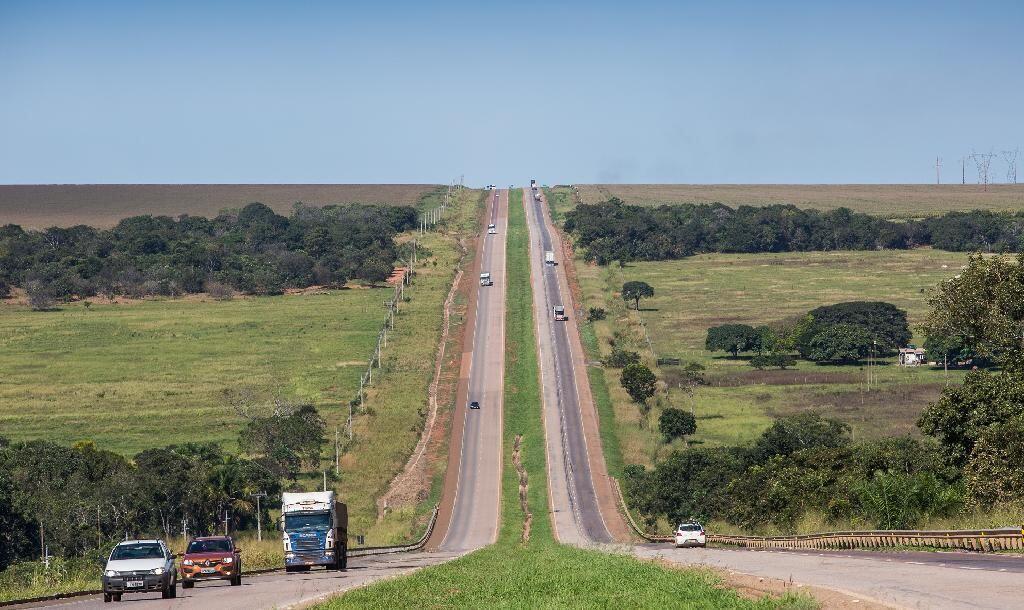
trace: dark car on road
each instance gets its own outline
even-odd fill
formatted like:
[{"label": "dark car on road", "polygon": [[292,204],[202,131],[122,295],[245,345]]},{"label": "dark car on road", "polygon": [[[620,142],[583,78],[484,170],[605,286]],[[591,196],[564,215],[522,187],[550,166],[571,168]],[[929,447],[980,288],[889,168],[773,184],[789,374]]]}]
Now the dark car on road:
[{"label": "dark car on road", "polygon": [[163,540],[130,540],[122,542],[115,546],[106,564],[101,580],[104,602],[119,601],[124,593],[160,591],[164,599],[176,597],[177,571],[175,567],[175,556]]},{"label": "dark car on road", "polygon": [[241,584],[242,569],[240,553],[241,549],[235,545],[233,539],[228,536],[212,536],[210,537],[198,537],[191,540],[181,560],[181,583],[183,588],[192,588],[199,580],[228,580],[233,587]]},{"label": "dark car on road", "polygon": [[477,401],[471,401],[469,404],[469,409],[473,410],[477,410],[480,409],[480,403]]}]

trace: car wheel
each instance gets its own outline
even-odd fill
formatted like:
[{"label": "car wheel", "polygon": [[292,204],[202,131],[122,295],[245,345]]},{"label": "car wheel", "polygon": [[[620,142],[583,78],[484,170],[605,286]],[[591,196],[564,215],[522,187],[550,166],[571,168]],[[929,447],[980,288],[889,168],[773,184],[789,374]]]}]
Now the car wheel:
[{"label": "car wheel", "polygon": [[170,583],[169,592],[169,598],[173,599],[176,598],[177,592],[177,582],[175,577]]},{"label": "car wheel", "polygon": [[340,570],[347,570],[347,544],[344,544],[341,548],[341,553],[339,558]]},{"label": "car wheel", "polygon": [[285,569],[286,573],[293,573],[297,571],[296,567],[294,566],[286,566]]},{"label": "car wheel", "polygon": [[103,599],[104,603],[110,603],[112,599],[112,595],[109,593],[104,593],[103,595]]},{"label": "car wheel", "polygon": [[112,597],[114,602],[121,602],[122,600],[122,595],[119,593],[115,593]]},{"label": "car wheel", "polygon": [[182,581],[181,585],[183,589],[190,589],[194,587],[195,583],[192,581]]}]

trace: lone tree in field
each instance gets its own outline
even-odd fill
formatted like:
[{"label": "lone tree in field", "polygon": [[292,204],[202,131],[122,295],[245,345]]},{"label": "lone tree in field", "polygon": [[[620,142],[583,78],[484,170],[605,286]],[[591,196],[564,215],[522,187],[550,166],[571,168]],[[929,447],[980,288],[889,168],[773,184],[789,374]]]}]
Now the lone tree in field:
[{"label": "lone tree in field", "polygon": [[646,366],[642,364],[635,363],[629,365],[624,368],[621,376],[620,383],[634,401],[641,403],[655,394],[657,383],[657,379],[654,373]]},{"label": "lone tree in field", "polygon": [[45,311],[54,307],[56,300],[52,290],[46,284],[40,280],[31,280],[25,283],[25,289],[29,304],[34,311]]},{"label": "lone tree in field", "polygon": [[684,438],[695,433],[697,428],[696,419],[694,415],[690,412],[675,408],[666,408],[659,417],[659,430],[664,436],[667,443],[676,438]]},{"label": "lone tree in field", "polygon": [[708,328],[705,346],[708,351],[725,351],[731,353],[733,358],[738,357],[739,352],[745,352],[755,350],[759,348],[762,335],[754,328],[745,324],[728,324]]},{"label": "lone tree in field", "polygon": [[654,288],[645,282],[639,281],[631,281],[623,284],[621,293],[623,300],[627,302],[634,301],[634,308],[639,312],[639,303],[642,298],[654,297]]}]

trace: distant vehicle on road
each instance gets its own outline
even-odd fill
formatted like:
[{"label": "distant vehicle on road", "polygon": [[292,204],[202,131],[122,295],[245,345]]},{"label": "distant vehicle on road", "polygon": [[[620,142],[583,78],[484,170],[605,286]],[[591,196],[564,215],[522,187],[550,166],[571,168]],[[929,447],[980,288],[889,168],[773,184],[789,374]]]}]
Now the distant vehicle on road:
[{"label": "distant vehicle on road", "polygon": [[553,316],[554,320],[559,321],[563,321],[567,319],[565,313],[564,307],[560,305],[557,305],[552,308],[553,312]]},{"label": "distant vehicle on road", "polygon": [[278,528],[283,532],[286,572],[308,570],[310,566],[322,565],[329,569],[345,569],[347,565],[347,529],[348,523],[347,506],[336,499],[334,491],[317,492],[287,492],[282,494],[282,513]]},{"label": "distant vehicle on road", "polygon": [[195,537],[188,545],[181,559],[181,588],[192,588],[199,580],[228,580],[232,586],[240,586],[242,573],[240,548],[236,547],[232,538],[228,536]]},{"label": "distant vehicle on road", "polygon": [[535,192],[534,195],[534,199],[538,201],[541,201],[541,196],[539,192]]},{"label": "distant vehicle on road", "polygon": [[496,234],[496,228],[495,224],[489,224],[488,227],[488,234]]},{"label": "distant vehicle on road", "polygon": [[490,286],[494,284],[491,278],[491,274],[488,272],[484,272],[480,274],[480,286]]},{"label": "distant vehicle on road", "polygon": [[164,541],[156,539],[149,540],[130,540],[122,542],[114,547],[105,566],[101,580],[104,602],[121,601],[122,594],[133,592],[151,592],[160,591],[164,599],[175,598],[177,589],[177,571],[175,567],[175,557]]},{"label": "distant vehicle on road", "polygon": [[555,257],[553,251],[545,251],[545,264],[551,266],[555,265]]},{"label": "distant vehicle on road", "polygon": [[469,404],[469,409],[475,410],[479,410],[481,407],[480,408],[480,403],[477,401],[471,401]]},{"label": "distant vehicle on road", "polygon": [[531,179],[530,182],[530,186],[532,189],[536,189],[537,187],[537,183],[535,179]]},{"label": "distant vehicle on road", "polygon": [[695,546],[702,547],[706,547],[706,538],[704,526],[697,522],[686,522],[679,525],[676,529],[674,537],[676,547]]}]

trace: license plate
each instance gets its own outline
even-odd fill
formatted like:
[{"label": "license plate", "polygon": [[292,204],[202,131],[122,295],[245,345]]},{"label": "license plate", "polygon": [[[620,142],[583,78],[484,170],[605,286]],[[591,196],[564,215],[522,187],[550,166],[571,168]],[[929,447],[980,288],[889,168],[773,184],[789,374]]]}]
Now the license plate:
[{"label": "license plate", "polygon": [[213,568],[202,568],[201,571],[202,574],[213,574],[216,570]]},{"label": "license plate", "polygon": [[143,581],[139,580],[127,580],[124,585],[128,588],[141,588],[143,585]]}]

